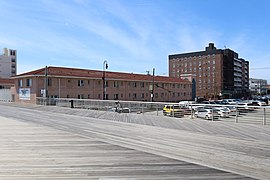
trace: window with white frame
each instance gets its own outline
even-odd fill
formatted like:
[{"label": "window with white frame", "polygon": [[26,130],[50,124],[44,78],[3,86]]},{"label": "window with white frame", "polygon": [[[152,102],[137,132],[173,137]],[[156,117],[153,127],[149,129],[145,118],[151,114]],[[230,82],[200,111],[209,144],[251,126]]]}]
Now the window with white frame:
[{"label": "window with white frame", "polygon": [[31,87],[32,85],[32,79],[27,79],[26,81],[26,85],[27,87]]},{"label": "window with white frame", "polygon": [[22,87],[23,85],[23,81],[24,80],[20,79],[18,81],[18,87]]},{"label": "window with white frame", "polygon": [[84,86],[84,81],[82,80],[78,80],[78,86]]}]

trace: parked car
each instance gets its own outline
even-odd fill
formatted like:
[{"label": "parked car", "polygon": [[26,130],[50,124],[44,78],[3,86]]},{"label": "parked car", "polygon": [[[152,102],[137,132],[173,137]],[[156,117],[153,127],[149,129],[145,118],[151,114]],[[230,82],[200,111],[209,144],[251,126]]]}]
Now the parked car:
[{"label": "parked car", "polygon": [[267,105],[264,101],[256,100],[251,102],[252,106],[266,106]]},{"label": "parked car", "polygon": [[252,103],[247,101],[246,102],[242,102],[237,105],[237,109],[241,112],[245,112],[252,111],[256,108],[250,106],[252,106]]},{"label": "parked car", "polygon": [[239,102],[235,99],[223,99],[223,102],[226,104],[234,105],[238,103]]},{"label": "parked car", "polygon": [[163,115],[165,116],[180,117],[184,117],[184,113],[185,113],[183,109],[182,110],[181,106],[177,105],[165,105],[163,108]]},{"label": "parked car", "polygon": [[205,101],[201,102],[201,104],[216,104],[216,102],[214,101]]},{"label": "parked car", "polygon": [[215,108],[217,111],[220,117],[226,118],[224,117],[229,117],[230,113],[230,109],[229,109],[226,107],[219,107]]},{"label": "parked car", "polygon": [[230,106],[226,106],[230,111],[230,115],[235,116],[238,114],[239,116],[240,114],[241,113],[237,110],[236,106],[228,105]]},{"label": "parked car", "polygon": [[211,118],[218,119],[219,117],[218,110],[214,109],[199,109],[199,110],[195,112],[195,117],[203,118],[209,120],[213,119]]}]

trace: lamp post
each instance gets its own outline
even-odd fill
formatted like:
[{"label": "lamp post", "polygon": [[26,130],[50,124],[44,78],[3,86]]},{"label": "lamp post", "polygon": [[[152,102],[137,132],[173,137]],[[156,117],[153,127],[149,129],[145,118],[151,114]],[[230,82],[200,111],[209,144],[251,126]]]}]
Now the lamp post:
[{"label": "lamp post", "polygon": [[108,70],[108,64],[107,60],[104,60],[103,65],[103,74],[102,78],[103,82],[103,100],[106,100],[106,86],[105,73],[107,68]]}]

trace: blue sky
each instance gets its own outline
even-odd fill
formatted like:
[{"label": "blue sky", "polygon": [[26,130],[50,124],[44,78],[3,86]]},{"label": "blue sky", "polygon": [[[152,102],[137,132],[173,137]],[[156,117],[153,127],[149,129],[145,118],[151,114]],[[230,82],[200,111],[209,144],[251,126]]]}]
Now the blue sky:
[{"label": "blue sky", "polygon": [[18,49],[18,72],[20,73],[43,67],[47,65],[93,69],[102,70],[104,60],[108,61],[110,71],[145,73],[155,67],[157,75],[168,75],[168,55],[172,54],[203,50],[212,41],[218,49],[226,47],[235,51],[243,58],[250,61],[250,77],[267,79],[270,83],[270,60],[270,10],[270,0],[229,0],[225,1],[203,0],[23,0],[0,0],[0,17],[1,21],[0,36],[0,48]]}]

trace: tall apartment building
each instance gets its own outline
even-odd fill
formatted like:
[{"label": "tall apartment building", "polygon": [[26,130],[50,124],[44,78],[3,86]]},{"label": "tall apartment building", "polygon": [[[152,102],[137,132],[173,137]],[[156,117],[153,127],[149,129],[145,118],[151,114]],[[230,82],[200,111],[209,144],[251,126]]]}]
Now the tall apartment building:
[{"label": "tall apartment building", "polygon": [[217,49],[214,45],[214,43],[209,43],[209,46],[205,48],[205,51],[193,52],[188,53],[178,54],[169,55],[169,76],[179,78],[187,76],[190,76],[194,78],[196,85],[196,96],[207,98],[216,98],[221,96],[226,98],[233,97],[244,97],[248,95],[249,91],[249,62],[241,58],[239,58],[237,53],[227,48],[223,49]]},{"label": "tall apartment building", "polygon": [[267,94],[267,89],[268,91],[267,84],[267,80],[263,79],[250,78],[249,81],[249,85],[250,91],[252,95],[263,95]]},{"label": "tall apartment building", "polygon": [[0,78],[8,78],[17,74],[17,54],[16,50],[13,50],[5,48],[4,47],[2,55],[0,55]]},{"label": "tall apartment building", "polygon": [[[170,77],[146,75],[141,74],[127,73],[114,72],[91,70],[70,68],[54,67],[48,67],[47,69],[43,68],[22,74],[13,77],[15,84],[16,94],[14,94],[14,100],[17,102],[24,102],[35,103],[37,97],[44,97],[44,92],[47,92],[47,97],[54,98],[67,98],[90,99],[98,99],[102,100],[104,98],[103,93],[105,93],[105,99],[110,100],[141,101],[149,101],[174,102],[178,102],[181,100],[191,100],[191,95],[192,83],[188,80]],[[153,94],[153,100],[151,95],[151,94]],[[152,88],[154,84],[154,89]]]}]

